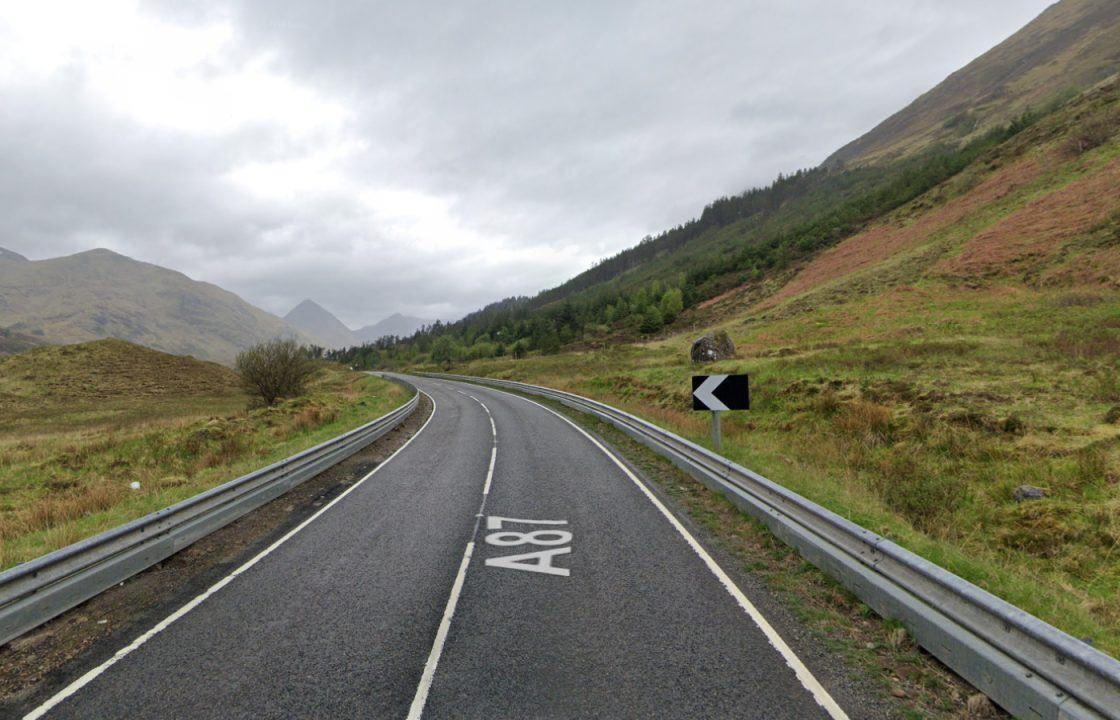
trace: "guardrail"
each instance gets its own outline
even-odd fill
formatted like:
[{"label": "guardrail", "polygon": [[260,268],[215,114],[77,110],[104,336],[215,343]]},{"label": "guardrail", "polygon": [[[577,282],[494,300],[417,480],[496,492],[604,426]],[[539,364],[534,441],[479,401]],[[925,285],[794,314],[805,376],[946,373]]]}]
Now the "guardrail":
[{"label": "guardrail", "polygon": [[631,414],[575,394],[507,380],[424,373],[432,377],[493,386],[548,398],[611,424],[668,459],[709,488],[724,495],[827,574],[841,583],[882,616],[899,620],[925,649],[1016,717],[1027,719],[1063,720],[1120,719],[1120,662],[885,538],[874,533],[727,459]]},{"label": "guardrail", "polygon": [[419,392],[410,382],[392,379],[415,393],[411,399],[386,415],[321,444],[158,511],[0,573],[0,645],[11,640],[173,554],[279,496],[309,478],[353,455],[403,422],[419,405]]}]

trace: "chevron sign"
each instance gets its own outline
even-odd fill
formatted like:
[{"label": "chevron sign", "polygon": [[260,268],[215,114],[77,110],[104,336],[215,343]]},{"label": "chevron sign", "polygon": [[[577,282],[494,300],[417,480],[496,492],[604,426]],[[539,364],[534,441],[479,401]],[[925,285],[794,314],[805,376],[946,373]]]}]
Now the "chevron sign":
[{"label": "chevron sign", "polygon": [[711,411],[749,410],[749,395],[748,376],[745,374],[735,375],[692,376],[692,390],[693,410]]}]

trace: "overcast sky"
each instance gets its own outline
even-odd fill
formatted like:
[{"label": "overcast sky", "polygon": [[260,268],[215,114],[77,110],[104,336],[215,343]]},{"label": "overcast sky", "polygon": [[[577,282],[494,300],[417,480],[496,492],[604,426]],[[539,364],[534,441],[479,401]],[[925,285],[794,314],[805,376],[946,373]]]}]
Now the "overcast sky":
[{"label": "overcast sky", "polygon": [[491,301],[556,285],[598,260],[694,216],[712,199],[769,182],[779,172],[812,166],[1023,25],[1048,6],[1049,0],[864,0],[618,1],[376,2],[322,0],[212,3],[40,0],[0,4],[0,245],[37,260],[103,246],[222,286],[280,315],[306,296],[315,299],[355,328],[396,311],[450,320]]}]

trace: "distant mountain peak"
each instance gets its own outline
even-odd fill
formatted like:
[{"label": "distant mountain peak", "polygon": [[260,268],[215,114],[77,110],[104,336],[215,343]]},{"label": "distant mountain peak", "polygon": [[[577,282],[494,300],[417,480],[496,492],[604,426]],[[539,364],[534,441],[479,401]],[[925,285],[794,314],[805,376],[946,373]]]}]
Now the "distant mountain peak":
[{"label": "distant mountain peak", "polygon": [[406,315],[396,312],[376,323],[353,331],[358,340],[364,343],[373,342],[382,337],[391,336],[408,337],[424,326],[431,325],[433,321]]},{"label": "distant mountain peak", "polygon": [[2,247],[0,247],[0,261],[23,262],[29,262],[28,259],[20,254]]},{"label": "distant mountain peak", "polygon": [[284,316],[284,320],[301,331],[318,344],[328,348],[336,348],[347,347],[359,344],[352,331],[326,309],[316,302],[307,297]]}]

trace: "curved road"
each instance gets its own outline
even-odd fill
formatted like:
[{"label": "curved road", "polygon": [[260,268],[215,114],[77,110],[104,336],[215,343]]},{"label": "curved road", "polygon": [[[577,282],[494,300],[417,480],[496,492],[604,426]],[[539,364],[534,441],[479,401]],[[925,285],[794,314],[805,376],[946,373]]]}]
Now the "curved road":
[{"label": "curved road", "polygon": [[410,378],[435,401],[429,423],[401,450],[308,521],[27,716],[57,718],[322,718],[326,717],[415,718],[843,718],[844,713],[731,581],[624,463],[567,420],[532,401],[495,390],[436,380]]}]

